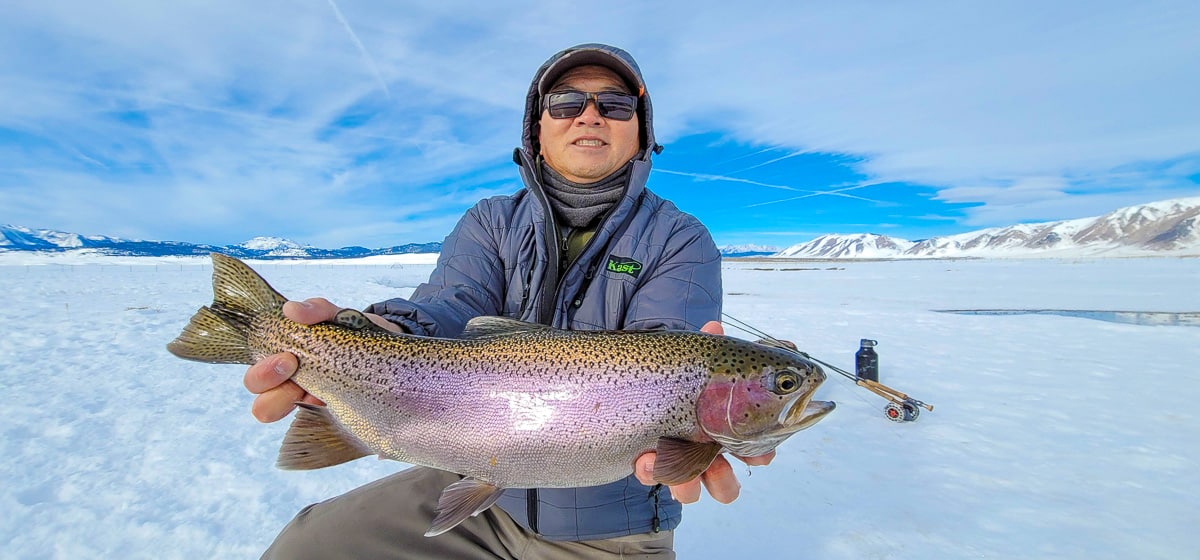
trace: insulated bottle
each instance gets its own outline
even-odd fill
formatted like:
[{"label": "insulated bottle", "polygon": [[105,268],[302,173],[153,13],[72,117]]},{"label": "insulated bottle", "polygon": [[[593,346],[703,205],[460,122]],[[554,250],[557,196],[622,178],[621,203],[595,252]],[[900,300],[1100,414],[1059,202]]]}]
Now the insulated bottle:
[{"label": "insulated bottle", "polygon": [[856,369],[856,376],[860,379],[868,379],[872,381],[878,382],[879,378],[879,364],[878,355],[873,348],[878,342],[870,339],[860,339],[860,348],[855,355]]}]

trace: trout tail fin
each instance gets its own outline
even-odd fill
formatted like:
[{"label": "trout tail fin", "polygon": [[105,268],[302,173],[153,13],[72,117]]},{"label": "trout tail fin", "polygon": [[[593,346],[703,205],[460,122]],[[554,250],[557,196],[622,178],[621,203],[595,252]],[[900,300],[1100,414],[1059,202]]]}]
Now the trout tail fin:
[{"label": "trout tail fin", "polygon": [[227,363],[250,364],[255,362],[248,344],[248,334],[254,318],[265,313],[278,313],[286,299],[248,266],[236,258],[212,252],[214,301],[212,305],[200,308],[177,338],[167,345],[168,351],[181,358],[211,363]]}]

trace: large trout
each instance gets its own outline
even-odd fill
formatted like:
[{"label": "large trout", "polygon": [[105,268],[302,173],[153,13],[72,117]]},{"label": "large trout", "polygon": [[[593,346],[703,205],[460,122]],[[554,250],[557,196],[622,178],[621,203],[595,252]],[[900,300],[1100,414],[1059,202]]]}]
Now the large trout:
[{"label": "large trout", "polygon": [[263,357],[286,350],[300,358],[293,380],[327,406],[302,404],[284,440],[277,463],[283,469],[316,469],[371,455],[463,474],[466,478],[445,488],[427,536],[440,534],[493,505],[505,488],[574,487],[604,484],[629,476],[640,453],[657,451],[654,478],[665,485],[679,484],[695,478],[724,450],[747,457],[768,453],[794,433],[816,423],[834,408],[834,403],[811,400],[826,375],[818,366],[792,352],[728,337],[687,331],[568,331],[497,317],[471,319],[459,340],[403,335],[378,328],[357,310],[342,310],[333,322],[307,326],[282,317],[283,298],[249,267],[235,258],[213,253],[214,303],[199,310],[167,350],[182,358],[212,363],[252,364]]}]

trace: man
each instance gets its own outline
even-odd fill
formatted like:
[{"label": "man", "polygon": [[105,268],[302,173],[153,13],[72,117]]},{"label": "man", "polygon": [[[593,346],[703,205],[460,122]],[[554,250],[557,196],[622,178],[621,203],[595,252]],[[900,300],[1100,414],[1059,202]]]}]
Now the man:
[{"label": "man", "polygon": [[[468,211],[445,241],[434,273],[408,300],[394,299],[370,306],[371,320],[390,330],[427,336],[456,337],[470,318],[497,314],[567,329],[698,329],[720,334],[720,256],[706,228],[645,188],[653,155],[662,149],[654,141],[651,105],[640,70],[627,52],[607,45],[584,44],[557,53],[538,69],[527,96],[521,147],[513,154],[526,187],[514,195],[485,199]],[[698,501],[702,482],[714,498],[726,504],[737,497],[739,486],[727,461],[721,456],[700,479],[664,491],[652,478],[654,452],[638,458],[633,476],[604,486],[563,489],[509,489],[495,506],[438,537],[424,538],[442,490],[459,476],[418,466],[303,510],[278,537],[264,558],[669,558],[683,503]],[[288,414],[296,401],[320,402],[286,379],[297,369],[296,357],[286,353],[265,358],[246,372],[245,385],[258,395],[252,413],[262,421],[275,421]],[[323,299],[285,305],[287,317],[309,324],[332,319],[338,308]],[[769,455],[745,460],[751,464],[768,464]]]}]

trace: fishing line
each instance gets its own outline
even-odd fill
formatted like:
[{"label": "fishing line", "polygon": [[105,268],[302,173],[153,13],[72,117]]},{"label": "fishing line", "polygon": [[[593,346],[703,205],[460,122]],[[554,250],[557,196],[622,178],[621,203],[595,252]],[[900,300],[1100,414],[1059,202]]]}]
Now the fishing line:
[{"label": "fishing line", "polygon": [[[790,351],[839,373],[857,385],[857,377],[850,373],[834,365],[814,357],[807,353],[794,348],[788,343],[772,336],[757,328],[722,311],[722,316],[727,319],[730,325],[745,332],[759,337],[777,347]],[[857,399],[870,406],[871,402],[857,391],[849,392]]]}]

